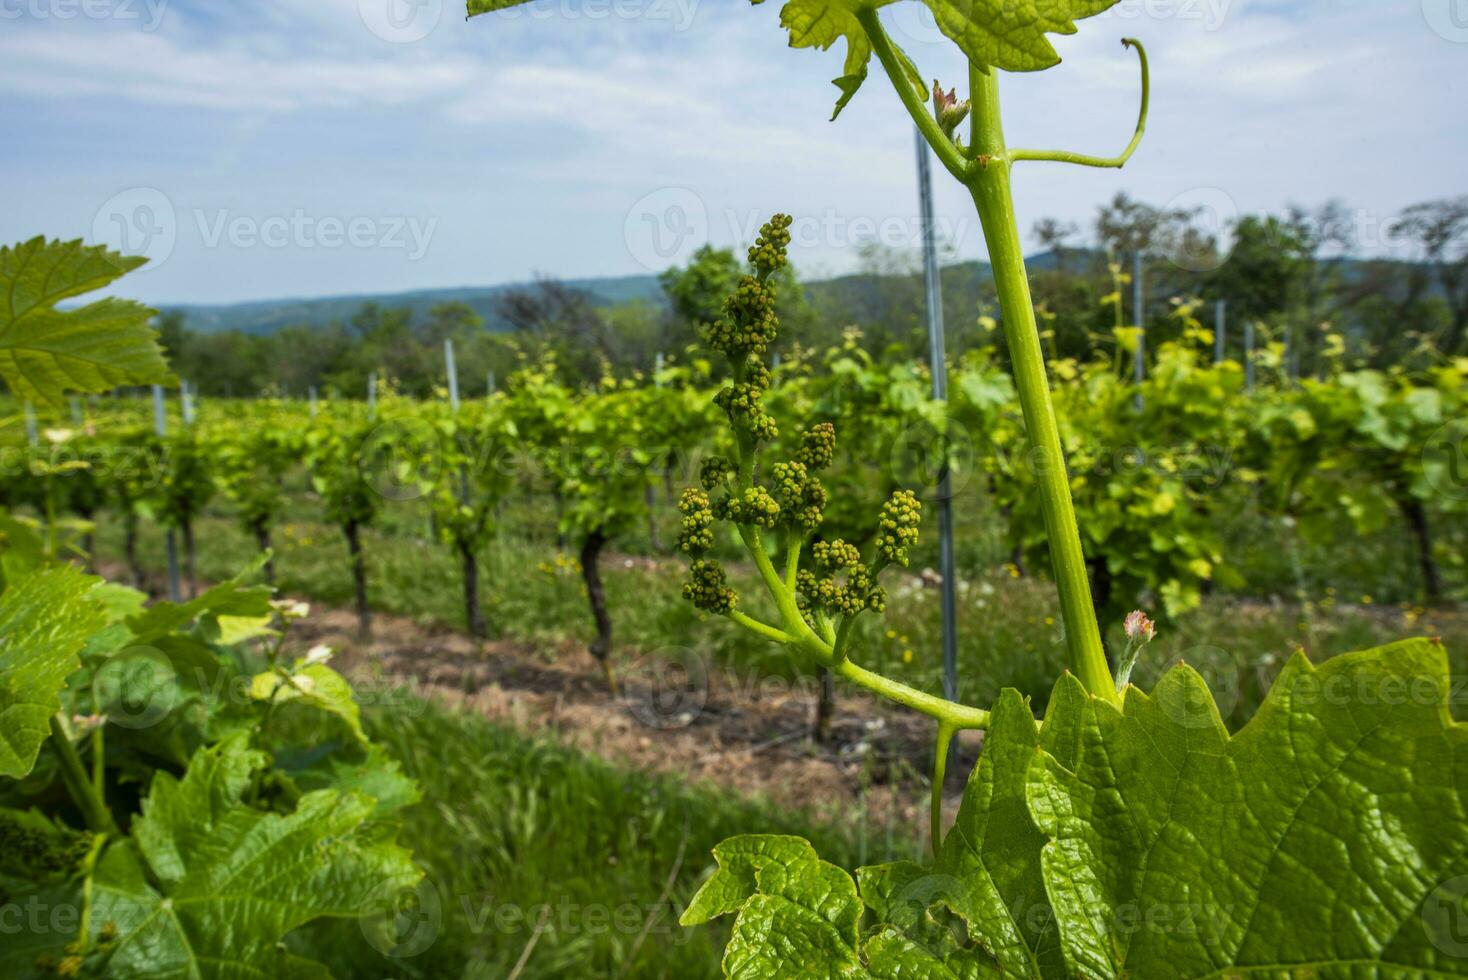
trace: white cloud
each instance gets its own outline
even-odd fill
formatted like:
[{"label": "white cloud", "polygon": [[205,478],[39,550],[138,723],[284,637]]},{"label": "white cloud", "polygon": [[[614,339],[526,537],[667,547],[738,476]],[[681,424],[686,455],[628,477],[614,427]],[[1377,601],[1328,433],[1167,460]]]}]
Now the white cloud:
[{"label": "white cloud", "polygon": [[[354,257],[248,256],[255,272],[246,284],[215,255],[190,253],[187,242],[152,280],[164,298],[223,289],[269,295],[391,286],[405,288],[520,278],[536,269],[572,275],[639,271],[622,239],[622,223],[632,202],[661,187],[690,187],[715,217],[715,240],[731,245],[750,215],[776,209],[853,221],[909,217],[916,208],[911,127],[878,68],[839,122],[827,124],[842,53],[788,50],[777,24],[778,3],[636,1],[628,17],[593,17],[603,0],[540,0],[533,14],[461,20],[462,7],[445,0],[433,31],[417,44],[391,43],[367,28],[360,0],[285,0],[249,6],[228,0],[172,0],[157,30],[85,21],[5,21],[0,36],[0,111],[19,135],[0,151],[0,178],[28,193],[0,225],[6,236],[89,221],[88,194],[102,201],[130,182],[162,187],[180,201],[228,199],[236,209],[263,214],[286,203],[342,212],[355,201],[443,219],[432,259],[406,268]],[[1129,136],[1136,112],[1137,62],[1116,43],[1122,35],[1143,38],[1154,60],[1153,115],[1142,150],[1121,174],[1037,165],[1017,178],[1022,225],[1046,213],[1087,223],[1098,203],[1122,188],[1156,203],[1203,188],[1219,188],[1244,212],[1340,195],[1378,218],[1416,199],[1464,190],[1458,161],[1468,149],[1468,110],[1450,85],[1468,51],[1432,33],[1416,0],[1125,0],[1056,43],[1066,62],[1051,72],[1004,78],[1006,121],[1012,143],[1115,153]],[[916,3],[889,7],[888,20],[926,74],[962,88],[963,68],[946,44],[933,42]],[[94,124],[102,112],[127,122],[90,136],[95,160],[83,185],[69,176],[73,143],[41,136],[47,125]],[[850,242],[835,236],[797,256],[807,266],[850,267]],[[940,213],[954,221],[972,211],[961,189],[939,180]],[[962,248],[974,256],[982,245],[971,232]],[[169,145],[186,119],[190,140]]]}]

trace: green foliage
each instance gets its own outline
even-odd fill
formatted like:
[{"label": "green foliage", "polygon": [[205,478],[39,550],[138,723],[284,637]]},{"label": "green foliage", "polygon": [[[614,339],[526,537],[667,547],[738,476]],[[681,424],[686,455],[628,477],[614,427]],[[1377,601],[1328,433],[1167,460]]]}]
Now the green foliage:
[{"label": "green foliage", "polygon": [[376,516],[381,496],[370,478],[378,461],[372,457],[374,452],[386,452],[392,466],[394,449],[391,442],[372,441],[377,426],[369,421],[346,420],[312,428],[306,435],[306,455],[313,487],[320,496],[329,520],[341,527],[360,527],[369,525]]},{"label": "green foliage", "polygon": [[121,256],[100,246],[86,247],[79,240],[65,243],[38,237],[22,244],[0,248],[0,289],[9,299],[0,318],[0,377],[18,397],[40,403],[59,404],[65,390],[100,392],[122,385],[168,382],[169,374],[149,321],[155,312],[133,301],[105,298],[73,309],[59,310],[57,304],[104,287],[145,262],[145,258]]},{"label": "green foliage", "polygon": [[212,468],[218,484],[237,509],[242,526],[251,531],[270,528],[279,517],[284,500],[282,477],[299,457],[302,449],[301,433],[283,418],[279,423],[263,421],[223,431],[215,450]]},{"label": "green foliage", "polygon": [[443,541],[473,551],[485,545],[494,533],[493,515],[506,494],[514,487],[514,463],[518,449],[517,430],[508,413],[503,395],[483,404],[464,406],[459,413],[437,413],[431,421],[434,433],[423,443],[433,458],[425,461],[421,471],[426,478],[422,488],[429,499],[436,529]]},{"label": "green foliage", "polygon": [[98,580],[63,566],[35,572],[11,583],[0,597],[0,679],[0,776],[18,778],[31,772],[41,745],[49,735],[50,718],[60,709],[59,695],[69,675],[80,666],[78,655],[89,637],[102,626],[101,610],[86,598]]},{"label": "green foliage", "polygon": [[[1075,32],[1074,20],[1095,15],[1111,7],[1116,0],[1047,0],[1041,3],[1027,3],[1017,10],[996,0],[956,2],[952,0],[924,0],[942,33],[956,43],[970,62],[1016,72],[1049,68],[1060,61],[1046,33],[1070,34]],[[826,49],[843,40],[848,48],[842,75],[833,82],[843,92],[834,113],[838,115],[866,80],[873,46],[857,14],[863,11],[875,12],[894,0],[787,0],[781,10],[781,24],[789,31],[791,47]],[[908,58],[902,58],[907,81],[925,98],[927,84]]]},{"label": "green foliage", "polygon": [[[1207,335],[1193,319],[1191,307],[1183,304],[1176,312],[1183,338],[1160,346],[1147,380],[1140,387],[1123,381],[1115,363],[1058,361],[1053,369],[1062,382],[1053,393],[1070,473],[1070,487],[1091,566],[1093,594],[1104,620],[1117,621],[1144,596],[1156,596],[1165,615],[1174,618],[1197,606],[1210,583],[1242,584],[1226,562],[1216,515],[1234,504],[1257,482],[1244,444],[1255,422],[1237,363],[1208,364]],[[1019,418],[1010,412],[992,418],[995,445],[994,489],[1009,523],[1011,540],[1035,568],[1049,564],[1044,518],[1032,491],[1038,470],[1049,462],[1032,451]]]},{"label": "green foliage", "polygon": [[1120,709],[1088,697],[1073,677],[1060,680],[1041,728],[1016,691],[1003,695],[955,826],[932,866],[887,865],[859,872],[863,913],[852,881],[796,838],[739,838],[715,849],[721,867],[688,909],[689,924],[730,912],[738,915],[725,967],[728,976],[784,976],[816,961],[834,977],[1078,976],[1213,976],[1222,971],[1328,972],[1346,963],[1371,971],[1461,976],[1468,968],[1445,948],[1447,920],[1433,893],[1467,871],[1463,773],[1452,761],[1468,744],[1468,728],[1447,716],[1450,680],[1441,646],[1413,641],[1312,666],[1300,655],[1288,665],[1256,718],[1230,738],[1200,677],[1185,666],[1170,671],[1149,696],[1130,688]]},{"label": "green foliage", "polygon": [[[140,612],[141,596],[44,561],[27,574],[14,573],[0,600],[9,657],[0,657],[0,690],[19,693],[0,713],[6,776],[31,778],[0,784],[0,834],[10,855],[0,871],[7,902],[60,902],[83,911],[74,935],[36,928],[0,955],[6,976],[29,977],[57,969],[133,977],[325,976],[320,966],[281,947],[287,934],[320,917],[359,917],[376,911],[420,877],[386,819],[417,796],[393,763],[367,744],[349,684],[317,658],[250,676],[249,656],[233,644],[251,638],[271,640],[266,658],[274,661],[280,641],[267,626],[273,614],[269,591],[226,582],[185,605],[162,603]],[[39,748],[48,737],[58,765],[32,768]],[[67,827],[72,813],[85,815],[91,836]],[[281,767],[309,749],[314,760],[308,767]],[[83,751],[92,755],[90,772],[79,761]]]},{"label": "green foliage", "polygon": [[206,506],[217,491],[215,453],[192,426],[184,426],[162,440],[162,479],[156,491],[155,516],[166,525],[181,526],[189,522]]}]

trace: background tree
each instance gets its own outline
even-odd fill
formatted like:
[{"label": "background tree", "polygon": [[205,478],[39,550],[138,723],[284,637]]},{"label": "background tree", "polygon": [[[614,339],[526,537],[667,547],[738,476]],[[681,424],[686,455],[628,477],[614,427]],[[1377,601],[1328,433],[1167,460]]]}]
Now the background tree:
[{"label": "background tree", "polygon": [[1462,350],[1468,326],[1468,194],[1461,197],[1424,202],[1405,209],[1390,229],[1393,236],[1410,239],[1426,268],[1415,273],[1418,277],[1431,275],[1448,311],[1447,327],[1438,346],[1444,353],[1455,353]]}]

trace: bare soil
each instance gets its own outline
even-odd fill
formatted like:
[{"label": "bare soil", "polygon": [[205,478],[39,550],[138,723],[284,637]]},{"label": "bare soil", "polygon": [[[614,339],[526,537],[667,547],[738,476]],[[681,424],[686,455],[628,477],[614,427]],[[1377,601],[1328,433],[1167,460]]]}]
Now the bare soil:
[{"label": "bare soil", "polygon": [[[298,653],[320,643],[336,650],[335,666],[352,678],[362,701],[403,686],[427,700],[572,747],[634,770],[669,775],[810,813],[836,824],[863,821],[874,830],[889,826],[926,829],[934,730],[931,722],[877,699],[839,692],[831,740],[818,744],[812,736],[819,691],[813,678],[800,682],[731,672],[710,661],[679,662],[622,648],[612,654],[620,691],[612,695],[600,667],[585,648],[571,642],[551,649],[506,639],[480,643],[461,631],[374,610],[372,639],[360,640],[355,611],[325,606],[307,596],[293,596],[312,604],[310,617],[292,627],[287,648]],[[977,760],[982,733],[967,732],[954,739],[959,757],[950,767],[945,794],[945,821],[951,824],[961,798],[963,777]],[[104,561],[98,572],[112,580],[127,581],[126,568]]]},{"label": "bare soil", "polygon": [[[442,627],[426,627],[410,618],[375,614],[371,641],[359,641],[354,612],[316,606],[308,619],[292,628],[291,647],[327,644],[337,651],[336,664],[367,693],[392,685],[406,685],[423,697],[566,745],[629,768],[670,775],[814,813],[835,823],[864,818],[872,825],[925,826],[933,734],[931,723],[867,698],[839,698],[831,742],[818,745],[811,737],[817,702],[815,683],[793,684],[777,679],[750,680],[697,660],[681,663],[628,651],[613,655],[621,690],[613,697],[597,663],[583,648],[570,644],[548,651],[505,639],[478,644],[465,633]],[[956,773],[966,773],[977,758],[978,737],[962,740]],[[951,821],[961,795],[961,780],[952,777],[945,813]]]}]

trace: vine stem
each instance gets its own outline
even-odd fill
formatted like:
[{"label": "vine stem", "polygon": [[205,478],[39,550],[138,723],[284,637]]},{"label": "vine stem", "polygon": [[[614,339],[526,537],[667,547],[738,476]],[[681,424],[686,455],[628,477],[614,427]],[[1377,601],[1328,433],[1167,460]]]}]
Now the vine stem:
[{"label": "vine stem", "polygon": [[89,829],[99,834],[116,835],[118,830],[110,812],[99,796],[77,753],[59,713],[50,718],[51,744],[60,762],[62,780],[73,800],[80,810]]},{"label": "vine stem", "polygon": [[970,65],[973,145],[980,155],[968,183],[984,231],[1002,314],[1002,322],[1027,431],[1037,456],[1037,481],[1063,618],[1071,668],[1091,694],[1115,703],[1117,696],[1101,640],[1070,490],[1068,473],[1051,396],[1014,210],[1009,159],[1002,126],[997,69]]},{"label": "vine stem", "polygon": [[1063,163],[1096,168],[1121,169],[1135,152],[1144,136],[1150,103],[1150,70],[1146,51],[1140,41],[1126,37],[1122,42],[1123,46],[1136,50],[1139,59],[1141,76],[1141,98],[1138,119],[1133,135],[1120,155],[1113,157],[1103,157],[1069,151],[1016,149],[1008,151],[1007,158],[1011,161],[1043,161]]},{"label": "vine stem", "polygon": [[930,809],[930,842],[935,857],[938,855],[942,841],[942,812],[943,792],[950,746],[955,730],[940,722],[935,742],[935,756],[933,765],[932,790]]},{"label": "vine stem", "polygon": [[[1015,158],[1006,147],[999,100],[997,68],[969,63],[973,160],[966,163],[909,85],[899,59],[873,8],[857,11],[857,18],[904,105],[923,136],[951,173],[970,190],[983,228],[1002,314],[1002,323],[1027,431],[1037,459],[1036,477],[1065,630],[1070,668],[1091,694],[1116,704],[1118,697],[1102,643],[1076,517],[1028,280],[1013,202],[1011,171]],[[1142,137],[1150,88],[1145,53],[1133,42],[1142,61],[1145,94],[1136,134],[1123,157],[1128,156]],[[1021,151],[1023,159],[1056,159],[1050,151]]]},{"label": "vine stem", "polygon": [[[777,642],[802,649],[817,663],[847,681],[878,695],[922,713],[955,730],[985,729],[989,726],[990,713],[932,695],[861,667],[844,657],[844,651],[815,632],[805,620],[798,607],[794,594],[786,589],[784,581],[773,566],[757,529],[740,525],[739,532],[762,577],[768,593],[778,608],[783,629],[760,622],[734,609],[727,616],[731,621]],[[837,633],[838,639],[850,626],[852,617],[845,617]]]}]

